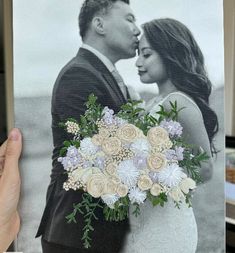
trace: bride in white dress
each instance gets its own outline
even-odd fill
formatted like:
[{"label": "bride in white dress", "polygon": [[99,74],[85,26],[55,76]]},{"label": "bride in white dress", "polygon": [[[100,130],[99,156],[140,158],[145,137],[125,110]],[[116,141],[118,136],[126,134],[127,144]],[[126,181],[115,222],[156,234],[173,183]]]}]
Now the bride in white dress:
[{"label": "bride in white dress", "polygon": [[[143,29],[144,33],[140,39],[139,48],[139,56],[136,63],[141,82],[146,83],[157,83],[159,90],[159,96],[153,99],[147,103],[146,110],[155,116],[157,111],[159,111],[159,104],[163,105],[166,109],[170,109],[170,105],[169,101],[177,101],[177,108],[186,107],[180,112],[178,120],[183,127],[184,136],[188,143],[194,144],[200,147],[210,155],[215,151],[213,144],[213,140],[214,136],[218,130],[218,122],[216,114],[209,106],[209,98],[211,91],[211,83],[207,76],[204,66],[204,60],[201,51],[191,33],[182,23],[172,19],[157,19],[143,25]],[[153,207],[151,203],[146,203],[141,208],[141,214],[137,218],[130,214],[131,230],[126,239],[123,253],[196,253],[198,234],[193,209],[184,204],[180,205],[180,209],[176,208],[172,201],[168,201],[163,207],[159,206]],[[202,165],[200,173],[201,177],[204,182],[210,179],[212,175],[212,159]]]}]

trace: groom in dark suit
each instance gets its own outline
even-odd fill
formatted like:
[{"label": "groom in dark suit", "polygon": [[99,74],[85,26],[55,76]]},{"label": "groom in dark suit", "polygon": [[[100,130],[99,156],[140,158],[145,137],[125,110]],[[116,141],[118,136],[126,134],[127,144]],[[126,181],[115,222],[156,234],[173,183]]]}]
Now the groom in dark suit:
[{"label": "groom in dark suit", "polygon": [[129,223],[127,219],[121,222],[106,222],[103,217],[101,209],[97,211],[98,221],[94,221],[93,225],[95,229],[92,233],[92,247],[84,250],[81,239],[83,233],[82,229],[84,224],[83,216],[78,215],[77,220],[77,224],[67,224],[65,216],[72,212],[73,208],[73,203],[77,203],[81,201],[82,192],[76,191],[72,191],[66,192],[63,188],[63,183],[66,179],[62,166],[57,160],[63,141],[69,138],[62,129],[58,127],[59,122],[65,121],[68,117],[73,117],[79,120],[80,115],[84,113],[86,109],[84,105],[90,93],[94,93],[98,98],[98,102],[104,106],[110,106],[116,113],[129,97],[128,91],[122,79],[118,73],[114,65],[118,60],[130,58],[135,56],[138,43],[137,36],[141,33],[135,24],[135,18],[127,0],[86,0],[83,4],[79,16],[79,23],[80,33],[83,43],[76,56],[63,68],[59,74],[54,87],[52,99],[52,126],[54,147],[53,154],[53,167],[51,177],[51,182],[48,188],[47,197],[47,202],[37,235],[42,237],[42,247],[44,253],[77,252],[116,253],[120,252],[122,247],[125,242],[125,236],[129,229]]}]

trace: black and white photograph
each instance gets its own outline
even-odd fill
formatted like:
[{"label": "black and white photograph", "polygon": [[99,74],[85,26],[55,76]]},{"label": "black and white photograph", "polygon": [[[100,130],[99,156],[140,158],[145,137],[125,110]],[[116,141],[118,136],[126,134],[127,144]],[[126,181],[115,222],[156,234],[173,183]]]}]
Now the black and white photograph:
[{"label": "black and white photograph", "polygon": [[22,130],[24,146],[21,163],[22,187],[19,209],[21,216],[21,229],[15,244],[16,251],[39,253],[87,252],[102,253],[225,253],[224,184],[224,63],[223,0],[173,0],[169,1],[153,0],[144,1],[132,0],[72,0],[68,1],[44,0],[32,1],[31,0],[13,1],[13,53],[15,126]]}]

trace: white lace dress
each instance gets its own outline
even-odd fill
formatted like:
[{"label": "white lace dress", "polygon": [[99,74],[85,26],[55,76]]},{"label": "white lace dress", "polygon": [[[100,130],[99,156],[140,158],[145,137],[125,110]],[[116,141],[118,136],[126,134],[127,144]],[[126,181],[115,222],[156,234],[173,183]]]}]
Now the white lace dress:
[{"label": "white lace dress", "polygon": [[[159,206],[153,207],[150,201],[141,207],[141,213],[137,218],[131,214],[133,210],[130,210],[130,222],[131,230],[126,239],[125,245],[122,253],[194,253],[196,252],[198,236],[197,233],[197,227],[192,207],[190,209],[186,204],[182,204],[179,209],[175,207],[173,201],[168,201],[163,207]],[[158,111],[159,109],[158,105],[164,101],[162,101],[152,106],[151,104],[151,113]]]}]

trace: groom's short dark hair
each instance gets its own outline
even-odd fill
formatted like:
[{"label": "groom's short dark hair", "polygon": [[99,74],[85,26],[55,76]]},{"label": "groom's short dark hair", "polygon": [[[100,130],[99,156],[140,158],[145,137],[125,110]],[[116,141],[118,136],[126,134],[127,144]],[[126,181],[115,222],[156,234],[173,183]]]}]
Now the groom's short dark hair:
[{"label": "groom's short dark hair", "polygon": [[79,23],[80,35],[82,39],[83,39],[86,34],[87,31],[92,20],[95,15],[95,14],[99,13],[99,12],[105,15],[115,2],[119,1],[129,4],[129,0],[85,0],[81,8],[79,16]]}]

